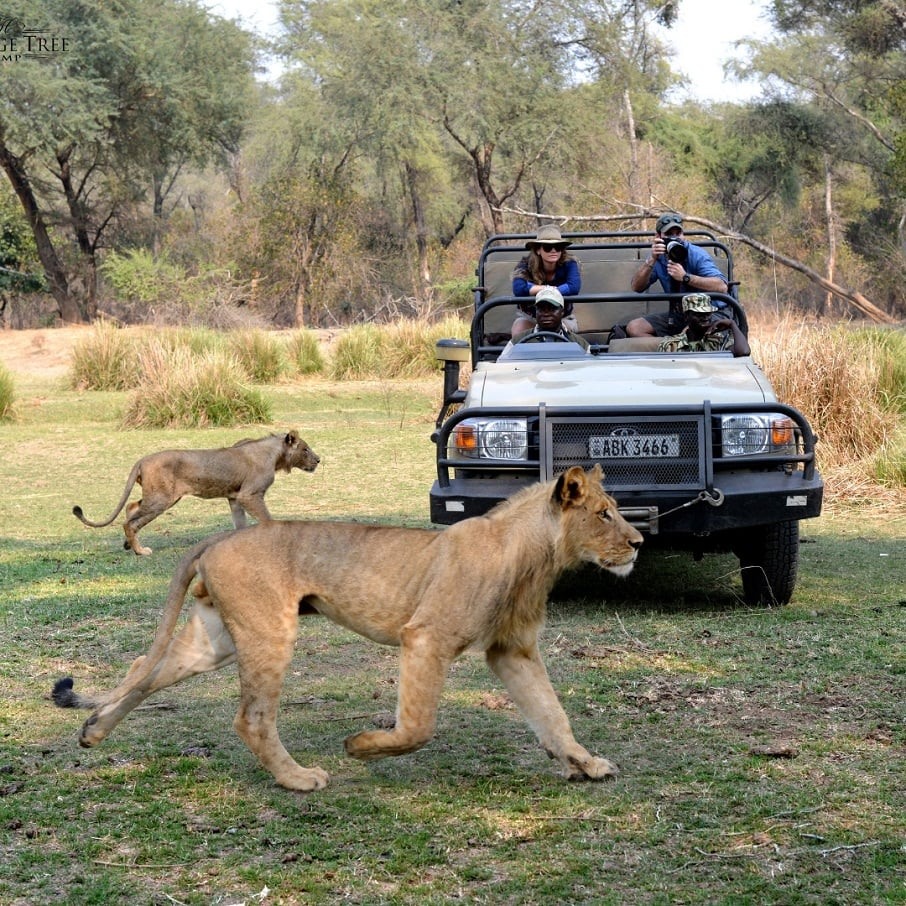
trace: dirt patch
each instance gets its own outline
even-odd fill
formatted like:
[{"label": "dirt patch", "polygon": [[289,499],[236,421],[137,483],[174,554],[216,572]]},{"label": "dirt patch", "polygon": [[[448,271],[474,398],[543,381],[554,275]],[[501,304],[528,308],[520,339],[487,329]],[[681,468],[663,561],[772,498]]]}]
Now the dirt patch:
[{"label": "dirt patch", "polygon": [[86,326],[69,326],[60,328],[45,329],[7,330],[0,331],[0,361],[10,372],[47,377],[56,377],[64,374],[69,367],[73,346],[90,332],[91,328]]},{"label": "dirt patch", "polygon": [[[13,373],[52,378],[64,375],[70,366],[73,347],[92,332],[91,326],[67,326],[58,328],[11,330],[0,330],[0,362]],[[325,354],[329,354],[332,344],[341,331],[321,329],[312,331],[316,336]],[[149,331],[147,327],[123,328],[137,334]]]}]

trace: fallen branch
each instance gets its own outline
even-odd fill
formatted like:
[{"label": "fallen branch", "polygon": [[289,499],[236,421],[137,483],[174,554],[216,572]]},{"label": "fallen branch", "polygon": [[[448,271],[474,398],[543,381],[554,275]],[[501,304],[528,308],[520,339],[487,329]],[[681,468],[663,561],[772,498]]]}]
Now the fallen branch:
[{"label": "fallen branch", "polygon": [[[875,323],[892,325],[897,323],[896,319],[870,301],[857,291],[848,289],[830,281],[801,262],[783,255],[756,240],[709,220],[677,211],[684,221],[701,225],[725,238],[745,244],[766,257],[784,266],[801,273],[814,283],[833,295],[847,302]],[[562,225],[567,222],[599,223],[632,220],[644,220],[657,217],[662,211],[639,210],[635,212],[612,215],[594,215],[582,216],[549,214],[548,218],[556,221]],[[538,217],[537,213],[515,208],[503,208],[499,211],[525,217]]]}]

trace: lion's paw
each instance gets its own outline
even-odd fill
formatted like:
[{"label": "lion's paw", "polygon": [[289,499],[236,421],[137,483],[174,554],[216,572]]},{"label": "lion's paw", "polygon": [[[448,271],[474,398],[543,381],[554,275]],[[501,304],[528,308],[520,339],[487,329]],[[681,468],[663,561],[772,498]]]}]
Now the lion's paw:
[{"label": "lion's paw", "polygon": [[567,779],[571,781],[604,780],[614,780],[619,774],[619,767],[607,759],[589,755],[581,759],[571,759],[566,774]]},{"label": "lion's paw", "polygon": [[327,772],[317,767],[309,768],[298,767],[291,772],[286,772],[275,778],[278,784],[286,788],[300,792],[311,792],[325,788],[329,782],[329,776]]}]

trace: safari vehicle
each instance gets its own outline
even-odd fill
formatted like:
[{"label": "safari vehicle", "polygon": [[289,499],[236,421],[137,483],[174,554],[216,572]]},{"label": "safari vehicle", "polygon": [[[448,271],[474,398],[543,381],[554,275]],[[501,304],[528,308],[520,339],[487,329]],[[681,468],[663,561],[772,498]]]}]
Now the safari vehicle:
[{"label": "safari vehicle", "polygon": [[[645,535],[646,545],[688,550],[698,559],[708,552],[732,552],[739,558],[744,600],[749,604],[789,602],[797,579],[800,520],[820,515],[824,486],[815,461],[816,437],[802,413],[778,400],[765,374],[749,356],[734,358],[731,352],[657,352],[657,338],[611,339],[612,328],[638,315],[664,311],[683,294],[665,294],[657,283],[648,293],[629,292],[630,278],[650,251],[650,234],[632,233],[563,233],[582,272],[582,294],[571,297],[580,332],[591,345],[587,352],[574,342],[520,342],[501,359],[519,299],[511,295],[511,273],[532,235],[500,234],[487,240],[479,259],[470,339],[439,340],[436,353],[444,362],[444,395],[435,430],[437,478],[430,491],[431,522],[443,525],[483,513],[527,484],[554,477],[572,465],[602,465],[608,490],[617,499],[622,515]],[[726,306],[745,334],[749,328],[738,298],[730,249],[709,233],[686,232],[685,239],[708,250],[729,281],[729,293],[709,295]],[[472,363],[467,389],[459,387],[461,362]]]}]

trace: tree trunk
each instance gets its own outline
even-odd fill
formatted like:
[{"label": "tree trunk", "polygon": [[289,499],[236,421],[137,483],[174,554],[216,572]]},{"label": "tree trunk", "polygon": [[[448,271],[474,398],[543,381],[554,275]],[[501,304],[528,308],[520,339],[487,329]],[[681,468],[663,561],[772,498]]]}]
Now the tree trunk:
[{"label": "tree trunk", "polygon": [[86,323],[81,311],[70,296],[67,274],[55,250],[28,179],[20,160],[10,152],[0,134],[0,162],[22,207],[36,243],[36,248],[52,295],[57,304],[60,317],[66,323]]},{"label": "tree trunk", "polygon": [[294,326],[300,329],[305,327],[305,313],[304,308],[306,295],[305,288],[301,280],[300,280],[296,288],[294,307]]},{"label": "tree trunk", "polygon": [[639,173],[638,144],[636,135],[633,110],[629,90],[625,88],[623,98],[627,121],[627,127],[630,156],[630,169],[628,177],[628,191],[630,203],[634,205],[641,203],[639,196]]},{"label": "tree trunk", "polygon": [[415,229],[418,263],[418,286],[417,295],[427,297],[431,291],[432,283],[428,255],[427,229],[425,219],[424,210],[418,185],[418,170],[408,161],[404,161],[405,181],[412,207],[413,219]]},{"label": "tree trunk", "polygon": [[97,265],[95,253],[96,242],[101,230],[97,230],[94,242],[90,237],[85,203],[73,184],[69,159],[74,147],[70,147],[58,153],[57,158],[60,169],[59,176],[68,205],[72,226],[80,252],[81,263],[79,279],[70,281],[68,294],[80,311],[81,320],[92,321],[97,313]]},{"label": "tree trunk", "polygon": [[[837,249],[836,238],[836,220],[833,208],[831,163],[829,157],[826,153],[824,157],[825,175],[825,212],[828,237],[828,257],[826,277],[829,283],[833,283],[835,276],[835,270]],[[825,295],[824,309],[826,314],[830,316],[833,299],[833,294],[829,289]]]}]

